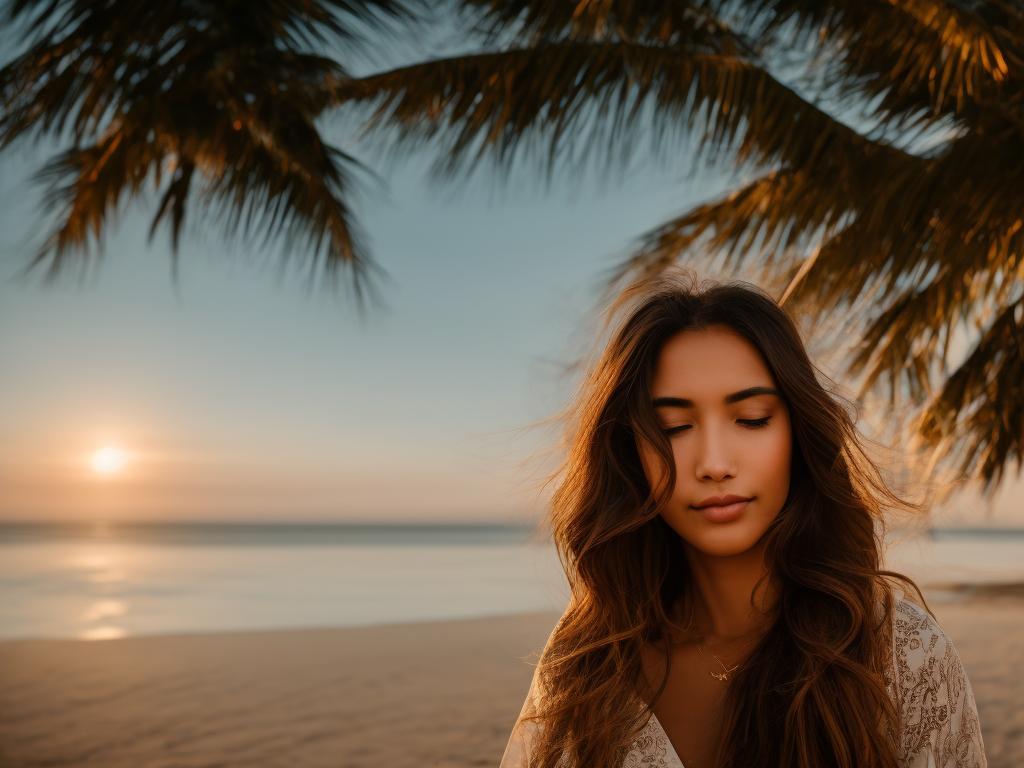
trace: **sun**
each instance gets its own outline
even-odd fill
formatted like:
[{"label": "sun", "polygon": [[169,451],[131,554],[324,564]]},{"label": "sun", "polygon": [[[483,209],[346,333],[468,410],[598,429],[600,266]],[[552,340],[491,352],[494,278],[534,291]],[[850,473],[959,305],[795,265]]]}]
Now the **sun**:
[{"label": "sun", "polygon": [[122,450],[114,446],[106,446],[96,450],[92,455],[91,460],[91,465],[94,472],[101,475],[114,475],[119,473],[123,468],[126,462],[126,455]]}]

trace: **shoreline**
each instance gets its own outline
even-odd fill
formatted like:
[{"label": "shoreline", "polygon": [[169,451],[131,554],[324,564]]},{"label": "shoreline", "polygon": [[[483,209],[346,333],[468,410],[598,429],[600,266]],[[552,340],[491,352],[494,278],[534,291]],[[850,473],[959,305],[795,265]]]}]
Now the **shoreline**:
[{"label": "shoreline", "polygon": [[[408,625],[467,622],[521,616],[553,615],[556,621],[560,613],[548,610],[530,610],[429,618],[401,619],[351,624],[318,624],[286,626],[243,627],[228,629],[201,629],[127,634],[115,637],[30,636],[0,637],[0,643],[53,642],[64,641],[93,643],[141,639],[150,639],[221,635],[241,635],[280,632],[304,632],[369,629]],[[998,606],[1024,600],[1024,581],[1013,580],[1009,581],[978,581],[918,582],[930,604],[939,606],[984,603],[993,603]],[[1024,611],[1024,604],[1018,607]]]},{"label": "shoreline", "polygon": [[[0,637],[0,647],[10,644],[27,643],[79,643],[92,644],[138,640],[171,640],[201,637],[244,637],[284,633],[316,633],[329,632],[368,631],[398,627],[414,628],[421,625],[458,625],[462,623],[496,620],[520,617],[529,622],[538,617],[551,617],[552,624],[562,615],[556,611],[534,610],[455,617],[378,621],[362,624],[292,626],[276,626],[228,629],[203,629],[133,634],[116,637],[99,637],[95,638],[44,636],[18,637]],[[453,631],[458,626],[452,626]]]}]

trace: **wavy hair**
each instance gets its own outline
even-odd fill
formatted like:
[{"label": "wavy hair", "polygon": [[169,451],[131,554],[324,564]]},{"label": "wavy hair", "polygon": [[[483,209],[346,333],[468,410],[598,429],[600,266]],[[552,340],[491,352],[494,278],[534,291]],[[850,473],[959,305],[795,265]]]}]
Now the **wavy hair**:
[{"label": "wavy hair", "polygon": [[[610,305],[605,328],[617,327],[587,372],[566,413],[565,458],[548,481],[558,479],[547,521],[571,590],[567,608],[549,637],[535,672],[539,705],[527,719],[539,724],[529,765],[617,768],[650,715],[650,707],[638,697],[625,701],[625,691],[646,691],[654,702],[667,685],[671,628],[693,630],[691,581],[680,537],[659,514],[671,496],[676,477],[672,450],[650,404],[650,389],[660,350],[669,338],[682,331],[727,325],[759,350],[790,411],[793,445],[789,496],[765,535],[765,562],[780,586],[768,627],[728,685],[717,763],[726,768],[821,768],[895,768],[898,763],[898,712],[886,689],[883,668],[890,657],[894,578],[911,585],[927,609],[923,594],[910,577],[880,568],[885,509],[921,510],[892,489],[864,449],[852,415],[843,407],[844,399],[820,383],[793,319],[769,296],[748,282],[699,284],[691,271],[679,269],[633,283]],[[665,672],[656,691],[645,681],[640,650],[646,642],[664,653]],[[664,465],[665,482],[651,489],[636,447],[641,440],[654,448]],[[679,624],[671,616],[691,617]]]}]

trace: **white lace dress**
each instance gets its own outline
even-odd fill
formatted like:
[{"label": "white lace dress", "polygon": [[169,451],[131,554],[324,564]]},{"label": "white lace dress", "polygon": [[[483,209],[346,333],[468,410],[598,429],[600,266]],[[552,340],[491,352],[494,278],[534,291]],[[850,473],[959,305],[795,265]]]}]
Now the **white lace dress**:
[{"label": "white lace dress", "polygon": [[[893,618],[894,625],[893,666],[885,675],[887,687],[901,714],[901,767],[906,768],[988,768],[975,698],[970,683],[953,642],[927,612],[896,588]],[[640,735],[635,738],[621,768],[685,768],[653,712]],[[536,674],[498,768],[528,768],[529,746],[538,724],[521,720],[536,704]]]}]

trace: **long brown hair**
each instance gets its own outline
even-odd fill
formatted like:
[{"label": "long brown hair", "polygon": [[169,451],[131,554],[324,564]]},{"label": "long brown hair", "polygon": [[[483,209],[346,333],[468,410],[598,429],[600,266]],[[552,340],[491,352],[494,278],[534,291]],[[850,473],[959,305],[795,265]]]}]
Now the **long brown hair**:
[{"label": "long brown hair", "polygon": [[[691,605],[687,562],[678,535],[659,515],[676,482],[672,449],[650,405],[650,387],[662,345],[678,332],[718,325],[731,327],[760,351],[790,410],[793,446],[789,497],[765,535],[765,562],[781,587],[769,627],[728,685],[718,761],[727,768],[791,767],[896,768],[899,713],[886,691],[883,667],[889,658],[894,577],[913,587],[925,607],[924,595],[910,577],[880,568],[885,509],[921,510],[894,491],[865,450],[843,398],[820,383],[793,320],[768,294],[745,282],[698,284],[693,273],[680,268],[629,285],[609,307],[606,328],[624,314],[568,408],[564,462],[551,478],[559,481],[549,508],[551,534],[570,585],[569,604],[542,653],[536,673],[540,704],[529,718],[540,725],[529,765],[550,768],[567,764],[589,768],[617,768],[649,717],[649,706],[627,694],[650,689],[642,672],[641,649],[648,642],[663,651],[667,670],[650,700],[655,701],[667,684],[671,645],[665,628],[673,625],[674,607]],[[650,488],[636,448],[641,439],[653,447],[664,463],[666,483]]]}]

